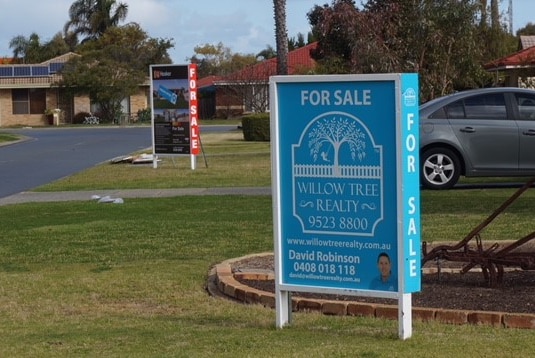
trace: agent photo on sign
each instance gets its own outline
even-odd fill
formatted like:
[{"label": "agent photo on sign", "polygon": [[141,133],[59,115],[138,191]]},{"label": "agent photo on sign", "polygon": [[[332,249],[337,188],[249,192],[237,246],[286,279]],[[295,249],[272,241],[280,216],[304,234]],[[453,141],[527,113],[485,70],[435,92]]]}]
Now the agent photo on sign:
[{"label": "agent photo on sign", "polygon": [[397,291],[397,277],[392,274],[391,268],[392,266],[390,258],[388,254],[383,252],[378,255],[377,262],[377,266],[379,271],[379,275],[372,280],[370,284],[370,290],[393,291]]}]

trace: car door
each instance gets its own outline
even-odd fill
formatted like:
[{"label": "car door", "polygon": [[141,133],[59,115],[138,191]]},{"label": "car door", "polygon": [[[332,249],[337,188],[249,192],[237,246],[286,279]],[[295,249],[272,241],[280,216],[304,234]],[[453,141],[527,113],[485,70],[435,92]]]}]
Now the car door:
[{"label": "car door", "polygon": [[[467,175],[495,175],[513,173],[518,170],[519,152],[518,128],[516,123],[507,107],[504,93],[486,93],[488,94],[473,95],[458,101],[450,106],[457,109],[452,111],[448,110],[448,117],[453,130],[465,154]],[[458,110],[463,107],[463,111]]]},{"label": "car door", "polygon": [[519,171],[535,171],[535,95],[521,93],[517,93],[515,96],[518,110],[518,119],[517,121],[519,129]]}]

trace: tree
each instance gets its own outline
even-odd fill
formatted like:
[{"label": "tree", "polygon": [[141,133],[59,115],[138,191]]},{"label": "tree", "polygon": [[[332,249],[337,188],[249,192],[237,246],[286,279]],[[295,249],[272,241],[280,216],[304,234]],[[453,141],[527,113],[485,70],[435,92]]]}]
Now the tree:
[{"label": "tree", "polygon": [[124,3],[118,3],[114,0],[76,0],[71,6],[69,10],[69,20],[64,27],[64,32],[66,35],[70,33],[77,35],[82,35],[87,36],[81,41],[95,40],[102,36],[109,28],[117,26],[126,19],[128,9],[128,5]]},{"label": "tree", "polygon": [[21,58],[23,63],[36,63],[41,62],[41,58],[40,51],[42,47],[39,35],[34,32],[27,39],[25,36],[21,35],[16,36],[10,40],[9,46],[13,51],[13,57],[17,58]]},{"label": "tree", "polygon": [[[421,99],[425,101],[435,97],[449,93],[456,89],[479,87],[489,83],[489,75],[482,69],[481,64],[502,56],[509,48],[509,41],[504,28],[500,27],[485,30],[478,20],[480,2],[475,0],[411,1],[387,0],[368,0],[361,11],[357,8],[353,0],[333,0],[332,5],[316,6],[308,14],[313,33],[318,40],[319,47],[312,55],[320,64],[319,73],[374,73],[397,72],[417,72],[420,76]],[[496,34],[493,38],[488,31],[492,31]],[[490,39],[482,42],[482,38]]]},{"label": "tree", "polygon": [[171,63],[167,50],[173,46],[170,40],[150,38],[137,24],[132,23],[122,27],[111,28],[100,38],[80,46],[79,51],[81,55],[69,61],[62,71],[63,81],[59,84],[72,94],[86,94],[90,96],[91,102],[97,104],[101,111],[100,115],[105,120],[112,121],[118,119],[122,113],[120,104],[123,99],[137,92],[140,84],[146,81],[149,73],[149,65],[153,63]]},{"label": "tree", "polygon": [[[323,73],[350,73],[351,69],[352,55],[356,37],[357,25],[363,21],[363,15],[356,7],[353,1],[345,0],[334,0],[331,6],[326,5],[322,6],[316,5],[307,15],[312,28],[312,34],[318,41],[318,48],[311,54],[319,64],[318,72]],[[370,46],[374,45],[370,42]]]},{"label": "tree", "polygon": [[296,37],[294,38],[289,38],[288,41],[288,50],[291,51],[301,47],[303,47],[307,44],[305,41],[304,35],[302,33],[298,33]]},{"label": "tree", "polygon": [[255,54],[234,54],[229,47],[224,46],[223,42],[219,42],[217,45],[207,44],[200,46],[196,46],[194,49],[195,54],[189,59],[192,63],[196,63],[198,66],[198,75],[200,78],[211,75],[224,76],[231,74],[247,66],[257,62]]},{"label": "tree", "polygon": [[317,122],[311,130],[309,134],[309,147],[314,161],[318,160],[318,153],[322,160],[330,160],[327,153],[332,149],[333,171],[335,175],[340,175],[340,168],[339,163],[340,149],[345,143],[351,154],[351,160],[359,159],[361,162],[364,158],[366,153],[366,135],[361,129],[357,127],[356,122],[345,118],[331,117],[333,118],[324,118]]},{"label": "tree", "polygon": [[64,54],[72,50],[72,49],[66,41],[61,32],[57,32],[51,40],[45,43],[42,47],[42,61],[44,61]]},{"label": "tree", "polygon": [[10,47],[13,51],[13,57],[20,59],[24,63],[39,63],[64,54],[74,49],[66,42],[66,40],[59,31],[51,40],[43,44],[41,43],[39,35],[33,32],[27,39],[24,35],[19,35],[12,38],[9,44]]},{"label": "tree", "polygon": [[286,0],[273,0],[274,4],[275,35],[276,39],[277,59],[277,74],[282,75],[288,75],[288,42],[286,24]]},{"label": "tree", "polygon": [[29,45],[29,41],[25,36],[21,35],[17,35],[11,39],[9,43],[9,47],[13,52],[13,57],[16,58],[24,58],[28,49]]},{"label": "tree", "polygon": [[265,49],[259,52],[256,56],[257,59],[265,60],[276,57],[277,56],[277,52],[276,51],[271,45],[267,45]]},{"label": "tree", "polygon": [[524,27],[519,29],[516,33],[517,36],[522,36],[520,35],[529,36],[534,36],[535,34],[535,24],[531,22],[528,22]]}]

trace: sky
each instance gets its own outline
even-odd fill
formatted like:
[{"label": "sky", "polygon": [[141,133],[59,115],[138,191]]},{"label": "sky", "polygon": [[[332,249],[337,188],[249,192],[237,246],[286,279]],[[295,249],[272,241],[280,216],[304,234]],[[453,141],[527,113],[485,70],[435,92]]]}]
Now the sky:
[{"label": "sky", "polygon": [[[249,54],[257,54],[269,45],[275,48],[273,9],[273,0],[117,0],[128,4],[129,9],[126,22],[137,22],[152,37],[157,38],[172,39],[175,45],[169,52],[174,64],[185,64],[194,54],[194,47],[206,44],[216,45],[220,42],[234,53]],[[9,43],[12,38],[19,35],[28,37],[34,32],[39,35],[42,43],[46,42],[63,29],[64,24],[68,21],[68,9],[74,0],[0,0],[0,57],[12,57],[12,51],[9,47]],[[311,30],[306,14],[316,5],[330,4],[332,0],[286,0],[287,29],[289,37],[296,37],[298,33],[306,34]],[[530,22],[535,23],[534,0],[513,0],[513,27],[515,31]],[[502,12],[507,10],[509,0],[501,0]]]}]

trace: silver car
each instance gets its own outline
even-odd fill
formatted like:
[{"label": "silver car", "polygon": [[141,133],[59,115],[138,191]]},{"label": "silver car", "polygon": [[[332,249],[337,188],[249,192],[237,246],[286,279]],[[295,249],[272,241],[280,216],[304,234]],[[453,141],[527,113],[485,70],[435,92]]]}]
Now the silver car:
[{"label": "silver car", "polygon": [[535,90],[502,87],[478,89],[460,92],[432,100],[420,106],[420,145],[421,185],[431,189],[448,189],[456,184],[460,176],[473,177],[530,176],[535,175]]}]

